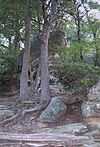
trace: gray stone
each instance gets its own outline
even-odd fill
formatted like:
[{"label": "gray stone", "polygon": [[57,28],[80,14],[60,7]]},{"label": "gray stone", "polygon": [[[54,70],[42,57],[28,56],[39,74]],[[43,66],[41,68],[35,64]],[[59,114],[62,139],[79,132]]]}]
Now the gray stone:
[{"label": "gray stone", "polygon": [[87,144],[89,143],[83,145],[82,147],[100,147],[100,143],[94,143],[90,142],[92,143]]},{"label": "gray stone", "polygon": [[86,118],[87,117],[100,117],[100,102],[96,102],[86,101],[88,102],[83,102],[83,105],[82,103],[81,108],[82,116]]},{"label": "gray stone", "polygon": [[84,117],[89,117],[94,116],[94,104],[90,102],[83,102],[81,106],[81,110],[83,118]]},{"label": "gray stone", "polygon": [[43,121],[44,122],[55,122],[62,118],[66,112],[67,110],[67,106],[63,103],[61,99],[57,97],[56,97],[52,98],[52,99],[50,103],[46,109],[44,110],[40,116],[39,120]]},{"label": "gray stone", "polygon": [[100,101],[100,80],[98,83],[89,90],[88,99],[90,101]]},{"label": "gray stone", "polygon": [[81,109],[83,117],[87,118],[90,117],[100,117],[100,80],[98,83],[89,90],[88,97],[88,101],[84,102],[83,103],[81,107]]},{"label": "gray stone", "polygon": [[43,128],[42,130],[43,132],[52,133],[67,133],[76,134],[80,135],[88,132],[88,130],[87,126],[82,123],[70,123],[72,124],[61,125],[63,126],[58,126],[54,128]]}]

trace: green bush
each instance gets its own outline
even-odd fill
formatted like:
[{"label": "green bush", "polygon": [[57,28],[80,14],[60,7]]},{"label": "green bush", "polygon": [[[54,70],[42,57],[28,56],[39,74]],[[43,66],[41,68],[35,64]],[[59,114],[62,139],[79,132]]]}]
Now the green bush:
[{"label": "green bush", "polygon": [[2,52],[0,55],[0,83],[2,83],[2,82],[7,80],[11,78],[13,75],[14,74],[16,73],[17,69],[17,54],[15,52],[11,52],[5,51],[6,52]]},{"label": "green bush", "polygon": [[100,74],[100,69],[99,67],[95,67],[95,66],[82,63],[63,63],[60,67],[56,67],[58,68],[58,75],[60,80],[64,86],[66,90],[72,89],[85,88],[86,88],[86,89],[91,87],[92,86],[99,80]]}]

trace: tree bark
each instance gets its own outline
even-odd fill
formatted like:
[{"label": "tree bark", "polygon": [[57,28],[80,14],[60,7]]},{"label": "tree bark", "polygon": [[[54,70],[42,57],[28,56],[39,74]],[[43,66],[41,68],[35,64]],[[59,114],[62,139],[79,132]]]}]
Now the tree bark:
[{"label": "tree bark", "polygon": [[49,87],[49,78],[48,63],[48,42],[50,31],[49,26],[45,25],[44,24],[43,29],[41,36],[41,60],[40,58],[41,64],[41,70],[40,68],[41,74],[41,78],[40,76],[41,82],[41,102],[39,103],[43,104],[44,108],[45,107],[49,104],[50,100]]},{"label": "tree bark", "polygon": [[25,25],[25,41],[24,48],[23,63],[22,70],[20,78],[20,98],[23,99],[27,99],[28,97],[28,71],[29,67],[30,53],[30,48],[31,40],[30,42],[31,28],[31,18],[30,13],[31,15],[30,10],[30,0],[27,0],[26,3],[26,10]]},{"label": "tree bark", "polygon": [[48,63],[48,42],[50,33],[50,29],[53,28],[53,23],[55,23],[55,21],[57,14],[57,2],[59,1],[55,0],[51,0],[49,6],[50,8],[50,12],[48,16],[48,11],[45,6],[46,2],[44,2],[46,1],[42,2],[42,6],[43,14],[44,23],[41,35],[40,34],[41,44],[40,48],[41,50],[41,57],[40,61],[41,66],[40,70],[41,74],[40,78],[41,80],[41,97],[40,104],[41,104],[43,109],[45,109],[48,105],[49,104],[51,99],[50,95],[49,86],[49,78]]}]

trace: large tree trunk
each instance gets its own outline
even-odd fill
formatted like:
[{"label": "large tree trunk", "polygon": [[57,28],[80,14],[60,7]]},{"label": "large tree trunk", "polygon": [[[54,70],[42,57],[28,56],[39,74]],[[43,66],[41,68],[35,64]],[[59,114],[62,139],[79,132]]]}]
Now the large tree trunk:
[{"label": "large tree trunk", "polygon": [[[48,42],[50,33],[50,29],[53,28],[52,22],[53,23],[55,23],[56,16],[57,14],[56,15],[57,9],[57,0],[52,0],[50,1],[51,5],[48,6],[50,6],[50,10],[51,11],[48,16],[47,13],[48,13],[45,7],[46,2],[43,1],[42,3],[42,7],[43,13],[44,23],[41,35],[40,38],[41,36],[41,47],[40,45],[41,53],[40,65],[41,64],[40,70],[41,74],[40,78],[41,82],[41,99],[40,104],[41,104],[43,109],[45,109],[48,105],[49,104],[51,99],[50,95],[49,86],[49,78],[48,63]],[[49,19],[48,17],[49,15]]]},{"label": "large tree trunk", "polygon": [[45,26],[44,24],[43,29],[41,36],[41,60],[40,58],[41,66],[41,78],[40,76],[41,82],[41,104],[43,105],[44,109],[48,104],[50,100],[49,87],[49,79],[48,64],[48,42],[50,31],[49,27],[46,25]]},{"label": "large tree trunk", "polygon": [[25,44],[24,48],[23,63],[22,70],[20,78],[20,98],[23,99],[27,99],[28,97],[28,71],[29,67],[30,53],[30,44],[31,40],[30,42],[31,27],[31,23],[30,8],[30,0],[27,0],[26,5],[26,10],[25,25]]}]

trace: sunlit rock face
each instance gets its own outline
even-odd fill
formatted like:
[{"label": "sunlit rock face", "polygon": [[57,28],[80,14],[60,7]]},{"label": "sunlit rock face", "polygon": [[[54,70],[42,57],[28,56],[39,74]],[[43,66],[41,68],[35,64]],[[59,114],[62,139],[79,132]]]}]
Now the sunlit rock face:
[{"label": "sunlit rock face", "polygon": [[90,127],[92,130],[96,130],[100,129],[100,80],[96,85],[91,88],[88,94],[88,101],[84,102],[83,103],[81,107],[82,115],[85,121]]},{"label": "sunlit rock face", "polygon": [[88,101],[87,101],[83,103],[81,108],[83,116],[86,117],[100,117],[100,80],[98,83],[89,90],[88,97]]},{"label": "sunlit rock face", "polygon": [[100,80],[96,85],[91,88],[88,94],[88,99],[89,101],[93,101],[100,102]]},{"label": "sunlit rock face", "polygon": [[87,101],[89,102],[84,102],[81,107],[82,111],[82,113],[83,117],[87,117],[85,118],[90,117],[100,117],[100,102],[91,102]]}]

